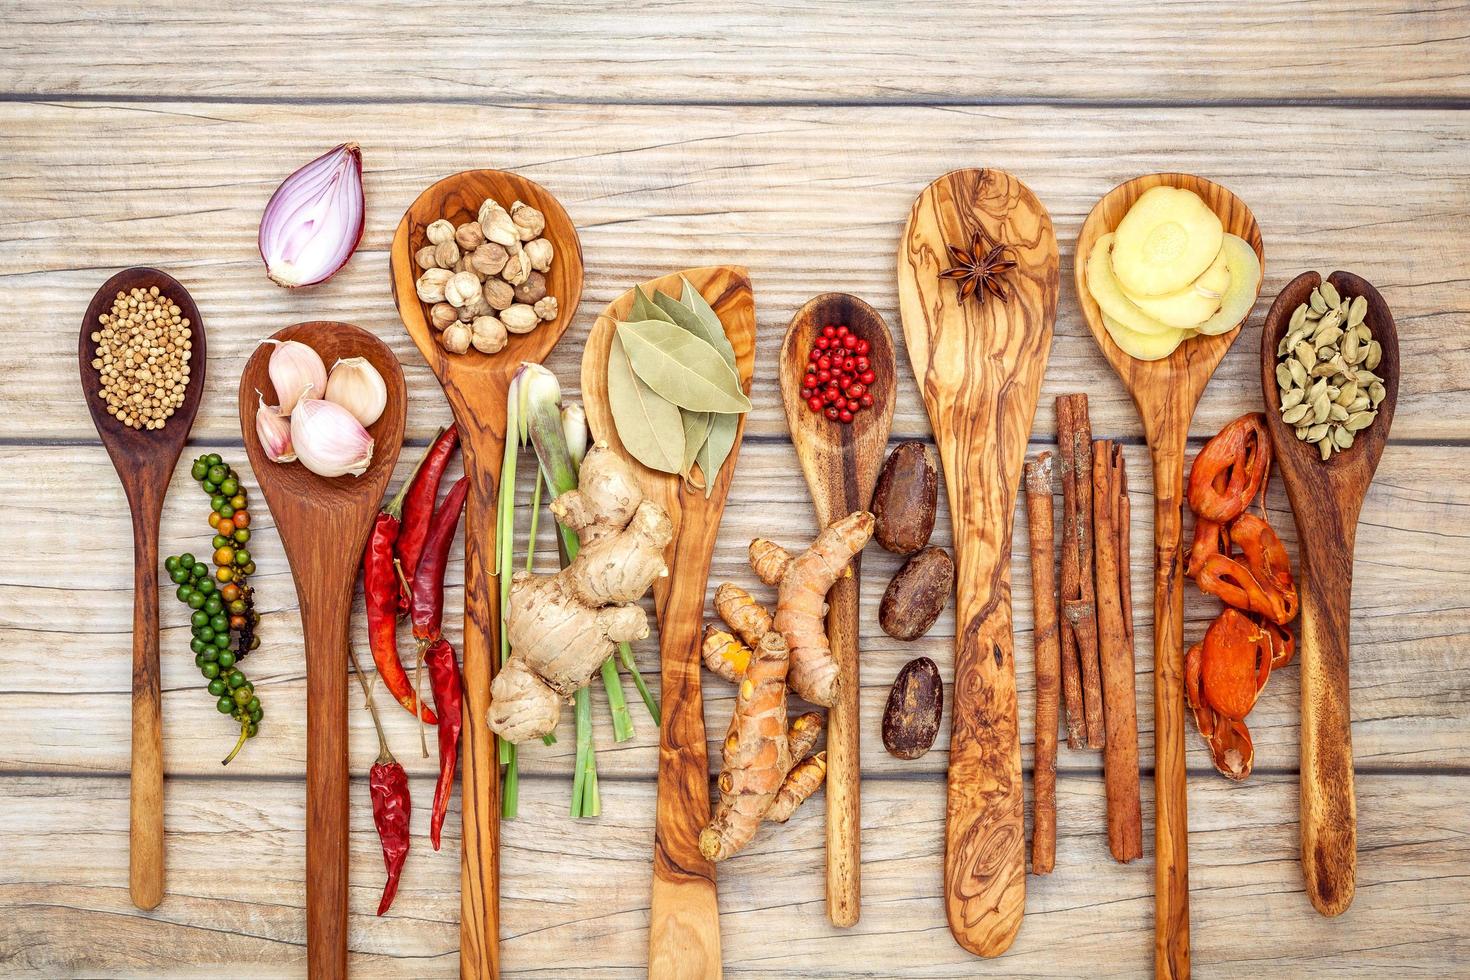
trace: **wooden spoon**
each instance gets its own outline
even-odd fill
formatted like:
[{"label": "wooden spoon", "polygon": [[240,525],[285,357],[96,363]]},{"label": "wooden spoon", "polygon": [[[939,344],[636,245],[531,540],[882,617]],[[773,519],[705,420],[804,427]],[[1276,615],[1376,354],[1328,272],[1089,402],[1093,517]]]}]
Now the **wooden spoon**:
[{"label": "wooden spoon", "polygon": [[[473,170],[446,177],[424,190],[404,214],[394,236],[390,260],[393,293],[403,324],[443,388],[459,428],[465,474],[472,480],[465,518],[466,561],[463,672],[465,692],[462,741],[463,811],[460,968],[462,977],[497,977],[500,969],[498,940],[500,775],[493,736],[487,725],[490,684],[499,662],[500,599],[494,578],[496,487],[506,442],[506,402],[510,382],[522,362],[542,362],[564,333],[577,309],[583,285],[583,261],[577,231],[560,203],[539,184],[507,171]],[[413,256],[427,241],[424,231],[434,220],[445,219],[456,225],[475,220],[480,205],[492,198],[508,209],[518,200],[537,208],[546,218],[544,237],[553,244],[554,258],[546,277],[547,292],[558,299],[558,316],[526,334],[512,334],[505,348],[491,356],[472,349],[458,356],[443,349],[429,320],[429,307],[416,295],[415,282],[421,272]]]},{"label": "wooden spoon", "polygon": [[[134,546],[134,594],[131,732],[129,886],[131,899],[138,908],[150,911],[162,901],[164,883],[163,779],[159,642],[158,544],[162,505],[175,467],[196,416],[204,388],[207,353],[205,331],[199,311],[188,291],[170,275],[152,268],[136,267],[117,273],[99,288],[88,305],[79,334],[78,361],[83,393],[96,428],[123,485],[132,518]],[[92,366],[96,347],[90,336],[99,326],[99,316],[109,313],[118,292],[156,287],[179,307],[191,330],[190,376],[183,403],[159,430],[135,430],[108,413],[101,397],[100,371]]]},{"label": "wooden spoon", "polygon": [[1356,854],[1356,815],[1350,726],[1349,675],[1352,576],[1355,533],[1363,499],[1381,456],[1393,420],[1400,372],[1397,332],[1391,312],[1379,292],[1363,278],[1340,270],[1327,278],[1343,297],[1366,296],[1369,309],[1365,320],[1383,351],[1376,373],[1382,377],[1385,393],[1374,423],[1355,434],[1354,445],[1323,462],[1316,447],[1295,438],[1293,427],[1281,422],[1276,350],[1294,311],[1322,281],[1315,271],[1299,275],[1278,295],[1263,324],[1261,354],[1263,393],[1268,427],[1299,533],[1301,618],[1299,633],[1301,700],[1300,767],[1301,851],[1306,888],[1313,905],[1324,915],[1335,916],[1351,905],[1355,888]]},{"label": "wooden spoon", "polygon": [[346,976],[349,774],[347,744],[348,627],[359,565],[374,516],[380,506],[400,450],[405,421],[406,391],[399,360],[376,336],[350,324],[325,320],[294,324],[272,335],[275,341],[295,340],[314,348],[329,368],[340,358],[365,357],[382,376],[388,389],[387,405],[380,419],[368,429],[375,441],[371,464],[361,476],[319,477],[299,463],[275,463],[268,459],[257,437],[255,419],[261,394],[270,405],[280,403],[266,371],[273,347],[262,343],[247,361],[239,383],[239,408],[245,449],[280,536],[296,586],[305,643],[307,691],[307,811],[306,896],[308,974],[315,979]]},{"label": "wooden spoon", "polygon": [[[883,459],[894,410],[895,366],[891,335],[882,317],[864,301],[845,293],[822,293],[797,311],[785,335],[780,360],[780,383],[788,426],[821,527],[853,512],[868,509]],[[860,915],[861,824],[860,819],[860,694],[858,644],[861,554],[853,558],[852,573],[839,579],[828,595],[827,634],[841,671],[838,702],[828,711],[827,750],[827,911],[831,923],[845,928],[856,924]],[[815,335],[823,326],[843,324],[870,345],[869,362],[878,378],[870,390],[874,406],[857,414],[851,424],[835,422],[811,410],[799,393]]]},{"label": "wooden spoon", "polygon": [[[1022,780],[1010,592],[1010,560],[1013,520],[1022,464],[1049,351],[1058,295],[1059,259],[1050,216],[1028,187],[1003,170],[952,171],[928,186],[915,201],[898,253],[900,311],[913,371],[921,389],[945,473],[956,555],[956,646],[946,829],[945,878],[946,913],[952,933],[961,946],[982,956],[998,956],[1012,944],[1024,912],[1025,873]],[[957,284],[939,277],[953,263],[946,246],[968,247],[979,230],[1008,245],[1016,266],[1001,277],[1008,299],[980,295],[961,301]]]},{"label": "wooden spoon", "polygon": [[[607,390],[607,360],[617,321],[627,318],[635,295],[631,289],[609,305],[596,322],[587,341],[582,362],[581,388],[591,434],[628,458],[646,495],[666,507],[675,531],[665,555],[671,573],[654,584],[654,598],[660,630],[661,684],[661,725],[648,969],[651,978],[718,977],[722,971],[714,865],[699,852],[698,834],[710,818],[709,777],[701,688],[700,635],[711,559],[732,475],[738,458],[745,420],[740,420],[729,457],[714,479],[712,493],[685,487],[681,477],[651,470],[638,463],[623,447],[613,421]],[[647,295],[658,290],[676,297],[682,292],[681,275],[705,298],[720,318],[734,350],[742,388],[749,394],[754,365],[755,317],[751,283],[743,267],[719,266],[686,270],[641,284]]]},{"label": "wooden spoon", "polygon": [[1189,338],[1168,357],[1157,361],[1138,361],[1119,349],[1108,334],[1099,309],[1086,285],[1086,260],[1096,240],[1114,229],[1130,207],[1146,190],[1163,184],[1196,192],[1221,218],[1226,232],[1245,238],[1265,263],[1259,228],[1248,207],[1230,191],[1205,179],[1186,174],[1162,173],[1135,178],[1111,190],[1092,210],[1081,229],[1074,258],[1076,288],[1087,323],[1101,349],[1135,402],[1152,456],[1155,499],[1155,620],[1154,635],[1156,758],[1156,917],[1155,962],[1158,977],[1181,978],[1189,975],[1188,866],[1183,676],[1183,605],[1182,514],[1185,446],[1194,409],[1211,375],[1240,330],[1239,324],[1224,334]]}]

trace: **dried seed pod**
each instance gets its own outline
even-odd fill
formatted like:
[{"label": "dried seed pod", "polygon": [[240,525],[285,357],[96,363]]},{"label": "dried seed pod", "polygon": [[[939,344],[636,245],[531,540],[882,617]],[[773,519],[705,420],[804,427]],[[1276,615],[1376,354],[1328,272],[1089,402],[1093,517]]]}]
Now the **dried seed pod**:
[{"label": "dried seed pod", "polygon": [[485,277],[497,276],[505,266],[508,254],[504,247],[493,242],[485,242],[471,253],[469,257],[470,269],[475,272]]},{"label": "dried seed pod", "polygon": [[478,219],[482,232],[487,240],[508,248],[520,242],[518,229],[505,209],[493,200],[487,200],[481,207],[478,214]]},{"label": "dried seed pod", "polygon": [[452,353],[463,353],[467,351],[472,339],[472,331],[470,326],[460,322],[455,322],[439,334],[441,346]]},{"label": "dried seed pod", "polygon": [[900,671],[891,688],[882,720],[882,737],[886,749],[897,758],[911,760],[921,757],[931,748],[937,736],[943,705],[943,686],[937,666],[926,656],[909,661]]},{"label": "dried seed pod", "polygon": [[538,238],[528,242],[524,246],[524,251],[529,259],[533,270],[544,273],[548,271],[554,258],[554,248],[551,242],[544,238]]},{"label": "dried seed pod", "polygon": [[542,235],[546,224],[544,215],[537,209],[518,200],[513,203],[510,212],[510,216],[517,230],[520,241],[527,242],[538,238]]},{"label": "dried seed pod", "polygon": [[531,271],[523,283],[515,286],[514,293],[516,300],[521,303],[534,304],[547,295],[545,276],[539,272]]},{"label": "dried seed pod", "polygon": [[440,268],[455,268],[461,257],[460,249],[452,237],[435,245],[435,263]]},{"label": "dried seed pod", "polygon": [[468,251],[472,251],[478,248],[485,241],[485,237],[477,220],[461,224],[457,227],[455,233],[455,240],[461,249]]},{"label": "dried seed pod", "polygon": [[556,319],[558,312],[558,303],[556,297],[552,296],[547,296],[535,303],[533,308],[538,317],[543,321],[550,321]]},{"label": "dried seed pod", "polygon": [[500,313],[500,319],[509,332],[519,334],[528,333],[538,325],[540,320],[532,306],[518,303],[510,306]]},{"label": "dried seed pod", "polygon": [[415,260],[421,270],[426,271],[430,269],[438,267],[436,257],[436,246],[430,244],[422,247],[415,254]]},{"label": "dried seed pod", "polygon": [[452,239],[455,231],[454,227],[448,220],[440,219],[431,223],[426,229],[426,237],[429,242],[436,245]]},{"label": "dried seed pod", "polygon": [[416,282],[416,292],[422,301],[428,303],[440,303],[446,301],[445,289],[454,274],[449,270],[434,268],[425,270]]},{"label": "dried seed pod", "polygon": [[514,303],[514,287],[500,278],[492,278],[485,280],[482,291],[482,295],[491,308],[495,310],[505,310]]},{"label": "dried seed pod", "polygon": [[482,287],[479,277],[469,271],[454,274],[444,288],[444,300],[457,307],[464,307],[475,297],[481,294]]},{"label": "dried seed pod", "polygon": [[487,354],[497,353],[504,348],[508,340],[508,333],[503,323],[495,316],[479,316],[471,324],[471,342],[475,349]]},{"label": "dried seed pod", "polygon": [[925,546],[932,535],[937,507],[938,471],[928,448],[922,442],[910,441],[900,444],[890,453],[879,475],[870,507],[875,519],[874,539],[884,548],[897,554],[913,554]]},{"label": "dried seed pod", "polygon": [[514,248],[510,252],[507,262],[500,274],[501,278],[513,286],[519,286],[528,279],[532,271],[529,258],[522,249]]},{"label": "dried seed pod", "polygon": [[430,322],[436,330],[443,330],[458,319],[458,311],[451,305],[446,302],[442,302],[432,305],[430,312]]}]

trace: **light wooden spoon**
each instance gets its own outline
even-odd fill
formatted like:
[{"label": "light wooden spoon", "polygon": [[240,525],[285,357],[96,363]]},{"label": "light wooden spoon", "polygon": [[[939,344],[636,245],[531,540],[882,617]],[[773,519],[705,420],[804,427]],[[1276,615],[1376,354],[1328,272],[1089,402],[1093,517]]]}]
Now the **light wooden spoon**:
[{"label": "light wooden spoon", "polygon": [[[96,428],[123,485],[132,518],[134,546],[134,594],[131,726],[129,887],[131,899],[139,909],[152,910],[162,899],[164,887],[163,769],[159,647],[158,545],[162,505],[174,470],[197,413],[204,388],[207,350],[202,319],[192,298],[178,281],[157,269],[137,267],[115,274],[97,290],[84,315],[79,338],[78,359],[83,393]],[[159,430],[135,430],[108,413],[100,397],[100,372],[92,366],[96,346],[90,334],[99,328],[98,316],[109,312],[117,293],[157,286],[191,323],[190,376],[183,403]]]},{"label": "light wooden spoon", "polygon": [[1400,371],[1397,328],[1386,302],[1370,282],[1341,270],[1327,278],[1343,297],[1366,296],[1369,311],[1365,320],[1383,351],[1376,373],[1383,378],[1385,394],[1373,424],[1355,434],[1353,445],[1323,462],[1316,447],[1295,438],[1294,429],[1281,421],[1276,349],[1294,311],[1322,281],[1317,272],[1302,273],[1280,293],[1267,316],[1261,336],[1262,382],[1268,428],[1298,529],[1300,560],[1300,673],[1301,695],[1300,768],[1301,852],[1306,889],[1315,908],[1329,917],[1345,911],[1354,897],[1356,864],[1356,815],[1352,758],[1349,674],[1353,551],[1359,513],[1388,437],[1396,404]]},{"label": "light wooden spoon", "polygon": [[1111,190],[1092,210],[1081,229],[1074,258],[1076,288],[1087,325],[1136,404],[1152,456],[1155,499],[1155,613],[1154,636],[1156,758],[1156,823],[1155,827],[1156,899],[1155,969],[1157,977],[1180,978],[1189,976],[1188,864],[1183,676],[1183,604],[1182,514],[1185,449],[1194,408],[1215,369],[1240,331],[1240,324],[1224,334],[1189,338],[1168,357],[1157,361],[1136,360],[1117,347],[1104,327],[1100,311],[1087,288],[1085,269],[1089,253],[1097,239],[1113,231],[1138,197],[1154,186],[1165,185],[1193,190],[1222,220],[1225,231],[1247,240],[1265,265],[1260,230],[1248,207],[1227,188],[1188,174],[1160,173],[1135,178]]},{"label": "light wooden spoon", "polygon": [[[891,427],[897,378],[891,334],[881,315],[861,299],[844,293],[824,293],[807,302],[794,316],[785,336],[780,359],[780,385],[789,431],[813,501],[819,525],[824,527],[854,511],[868,510]],[[840,670],[838,701],[827,713],[827,914],[835,926],[850,927],[859,920],[861,907],[860,734],[861,728],[858,642],[861,554],[853,558],[850,575],[841,576],[828,595],[827,634]],[[879,379],[870,389],[874,406],[857,414],[851,424],[841,424],[811,410],[799,393],[815,335],[825,326],[843,324],[870,344],[869,363]]]},{"label": "light wooden spoon", "polygon": [[239,383],[239,408],[245,449],[290,563],[299,603],[305,643],[307,691],[307,804],[306,901],[308,974],[314,978],[338,978],[346,975],[349,776],[347,742],[348,627],[359,565],[374,516],[380,506],[400,450],[406,411],[406,388],[397,358],[376,336],[348,323],[314,321],[291,325],[272,336],[275,341],[295,340],[314,348],[329,368],[340,358],[365,357],[382,376],[388,389],[387,405],[380,419],[368,429],[375,441],[370,467],[360,476],[318,477],[299,463],[275,463],[268,459],[255,431],[259,392],[269,404],[280,404],[267,372],[273,346],[262,344],[247,361]]},{"label": "light wooden spoon", "polygon": [[[1002,170],[951,171],[928,186],[915,200],[898,253],[899,298],[905,339],[943,465],[952,520],[957,575],[954,704],[952,712],[945,851],[945,902],[950,931],[964,948],[981,956],[998,956],[1010,946],[1021,925],[1025,900],[1024,814],[1010,583],[1012,529],[1021,469],[1050,347],[1058,295],[1059,259],[1050,215],[1026,185]],[[947,245],[967,247],[979,229],[1009,246],[1017,266],[1002,276],[1009,298],[960,298],[957,284],[939,277],[952,264]]]},{"label": "light wooden spoon", "polygon": [[[500,601],[494,577],[496,487],[506,442],[506,400],[511,379],[522,361],[542,362],[568,327],[580,301],[584,265],[576,229],[557,199],[539,185],[515,174],[497,170],[472,170],[446,177],[426,189],[405,212],[394,236],[390,258],[392,289],[401,320],[443,389],[458,424],[465,472],[471,482],[465,517],[465,620],[462,658],[464,690],[462,756],[461,977],[498,977],[500,774],[493,736],[487,726],[490,684],[499,662]],[[443,349],[429,320],[429,306],[419,299],[414,285],[421,272],[413,257],[425,243],[427,225],[442,218],[456,225],[475,220],[479,207],[489,197],[509,209],[517,199],[542,211],[546,220],[544,236],[553,246],[554,258],[546,279],[547,292],[558,299],[558,316],[526,334],[512,334],[505,348],[492,356],[471,350],[455,355]]]},{"label": "light wooden spoon", "polygon": [[[700,631],[705,609],[710,562],[746,422],[742,415],[729,457],[715,478],[712,494],[685,486],[681,477],[651,470],[638,463],[623,447],[613,421],[607,390],[607,360],[617,321],[627,318],[635,295],[631,289],[609,305],[596,322],[586,343],[580,381],[591,434],[624,456],[632,466],[646,495],[667,508],[675,533],[664,554],[671,574],[655,582],[654,595],[660,633],[661,683],[661,723],[649,945],[649,974],[651,978],[718,977],[722,971],[714,865],[699,852],[700,830],[710,818],[709,773],[701,687]],[[709,303],[719,317],[734,350],[742,387],[748,394],[754,369],[755,315],[750,279],[743,267],[717,266],[686,270],[642,284],[646,295],[658,290],[679,297],[682,275]]]}]

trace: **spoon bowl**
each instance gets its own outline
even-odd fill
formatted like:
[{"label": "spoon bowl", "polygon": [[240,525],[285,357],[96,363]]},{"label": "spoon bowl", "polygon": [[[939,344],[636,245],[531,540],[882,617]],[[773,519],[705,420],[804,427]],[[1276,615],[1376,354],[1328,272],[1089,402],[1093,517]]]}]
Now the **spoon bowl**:
[{"label": "spoon bowl", "polygon": [[1301,274],[1284,288],[1268,313],[1261,336],[1261,369],[1267,426],[1297,526],[1300,561],[1300,673],[1301,695],[1300,769],[1301,847],[1305,886],[1312,904],[1324,915],[1338,915],[1350,905],[1355,891],[1356,851],[1356,816],[1352,759],[1349,671],[1353,552],[1359,512],[1388,437],[1396,404],[1400,370],[1398,339],[1392,314],[1379,292],[1363,278],[1340,270],[1327,278],[1343,297],[1365,296],[1369,306],[1365,320],[1383,352],[1375,373],[1382,377],[1385,392],[1373,424],[1355,434],[1353,445],[1323,461],[1316,448],[1296,438],[1293,427],[1281,421],[1280,394],[1275,374],[1278,347],[1293,313],[1323,281],[1315,271]]},{"label": "spoon bowl", "polygon": [[368,430],[374,439],[373,457],[365,473],[326,478],[311,473],[300,462],[272,463],[259,442],[254,422],[260,397],[280,402],[267,374],[272,347],[262,343],[250,357],[241,375],[238,397],[242,435],[251,467],[269,508],[291,568],[299,602],[305,645],[307,692],[307,956],[311,976],[346,976],[348,831],[347,679],[349,618],[357,572],[371,526],[393,472],[402,442],[407,399],[404,379],[397,358],[376,336],[351,324],[315,320],[284,328],[270,339],[298,341],[312,347],[329,366],[341,358],[364,357],[384,378],[388,399],[382,415]]},{"label": "spoon bowl", "polygon": [[1156,757],[1155,776],[1156,974],[1161,977],[1183,977],[1189,974],[1185,728],[1183,685],[1183,606],[1182,514],[1185,447],[1194,410],[1212,374],[1241,330],[1240,323],[1223,334],[1188,338],[1167,357],[1153,362],[1134,359],[1114,344],[1086,282],[1086,260],[1097,240],[1114,229],[1145,190],[1164,185],[1192,190],[1220,217],[1225,231],[1246,240],[1256,252],[1264,275],[1264,253],[1259,226],[1245,202],[1219,184],[1189,174],[1157,173],[1127,181],[1106,194],[1092,210],[1081,228],[1074,258],[1076,289],[1088,328],[1135,403],[1151,451],[1155,497],[1155,615],[1154,634]]},{"label": "spoon bowl", "polygon": [[[576,228],[560,203],[541,185],[508,171],[474,170],[451,175],[430,186],[411,204],[398,225],[391,248],[390,269],[393,294],[402,323],[444,390],[460,431],[465,474],[471,479],[465,517],[466,567],[463,655],[463,813],[460,962],[462,977],[490,977],[499,975],[499,771],[493,738],[486,724],[490,684],[499,656],[499,597],[494,578],[496,486],[506,443],[506,401],[510,383],[521,362],[542,362],[568,327],[580,302],[583,280],[582,252]],[[427,225],[442,218],[456,225],[475,220],[479,207],[489,197],[509,209],[517,199],[540,210],[547,220],[543,235],[553,246],[554,258],[547,276],[547,292],[558,299],[558,316],[525,334],[511,334],[504,349],[490,356],[472,349],[462,354],[449,353],[441,345],[429,319],[429,305],[420,301],[414,284],[420,273],[413,256],[426,243]]]},{"label": "spoon bowl", "polygon": [[[825,293],[810,300],[797,312],[787,330],[780,355],[780,384],[787,422],[820,525],[824,527],[851,512],[868,509],[891,430],[897,378],[891,333],[881,315],[861,299],[844,293]],[[827,837],[827,910],[830,921],[843,928],[856,924],[860,914],[861,825],[860,820],[860,696],[858,642],[861,555],[853,557],[852,574],[838,579],[828,596],[827,633],[841,672],[838,700],[828,712]],[[799,392],[815,337],[824,326],[844,324],[860,339],[869,342],[869,363],[877,378],[868,389],[875,404],[855,415],[850,425],[827,419],[822,412],[813,412]]]},{"label": "spoon bowl", "polygon": [[[701,688],[700,627],[704,617],[710,561],[743,435],[745,416],[739,419],[729,456],[717,474],[702,474],[708,490],[686,487],[681,477],[647,469],[628,453],[618,436],[607,395],[608,357],[617,322],[628,317],[636,294],[630,289],[610,304],[592,327],[582,359],[581,384],[588,424],[593,436],[629,461],[646,496],[665,506],[675,531],[664,555],[670,574],[654,582],[654,599],[659,626],[661,667],[661,725],[649,946],[649,976],[655,978],[720,976],[721,953],[714,865],[700,853],[699,832],[710,816],[709,779]],[[733,348],[742,389],[749,394],[753,374],[756,327],[751,283],[743,267],[718,266],[688,270],[645,283],[639,288],[680,296],[683,276],[713,307]]]},{"label": "spoon bowl", "polygon": [[[100,438],[122,482],[132,516],[134,548],[134,596],[131,730],[129,889],[133,904],[144,910],[154,909],[162,899],[164,883],[162,742],[159,643],[158,539],[163,500],[200,404],[205,383],[206,341],[202,318],[190,294],[177,280],[160,270],[138,266],[117,273],[98,289],[88,306],[79,333],[78,361],[83,393]],[[101,390],[100,371],[92,365],[95,347],[91,335],[119,292],[156,287],[176,304],[191,326],[190,376],[182,403],[161,429],[135,430],[108,413],[97,393]]]}]

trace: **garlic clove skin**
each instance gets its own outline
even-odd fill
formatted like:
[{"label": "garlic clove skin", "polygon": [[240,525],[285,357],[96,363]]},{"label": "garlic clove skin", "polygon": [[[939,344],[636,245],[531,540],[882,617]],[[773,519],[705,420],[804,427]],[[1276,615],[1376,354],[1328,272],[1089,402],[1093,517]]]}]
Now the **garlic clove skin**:
[{"label": "garlic clove skin", "polygon": [[374,439],[351,413],[341,405],[324,399],[301,399],[291,417],[291,439],[297,458],[307,470],[317,475],[330,478],[349,474],[355,477],[365,472],[372,460]]},{"label": "garlic clove skin", "polygon": [[258,404],[255,422],[257,438],[267,458],[276,463],[294,462],[297,458],[292,444],[290,420],[279,412],[278,407],[267,405],[261,392],[257,390]]},{"label": "garlic clove skin", "polygon": [[325,392],[325,399],[346,408],[364,428],[373,425],[382,415],[386,407],[387,393],[386,384],[381,374],[365,357],[353,357],[338,360],[328,376]]},{"label": "garlic clove skin", "polygon": [[284,416],[291,415],[296,404],[301,400],[308,388],[320,392],[326,390],[327,372],[323,361],[314,349],[302,342],[267,340],[262,342],[275,346],[268,363],[268,373],[279,401],[279,413]]}]

